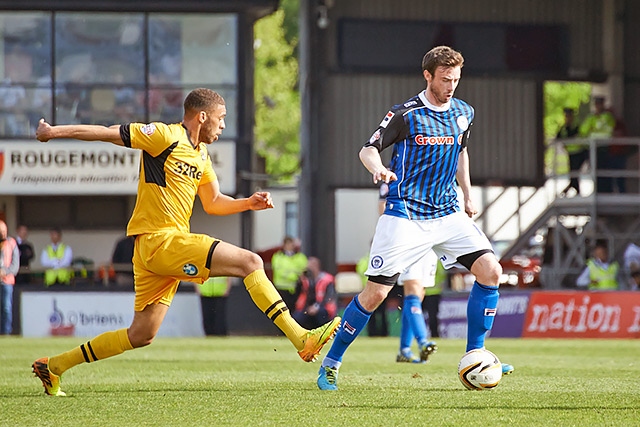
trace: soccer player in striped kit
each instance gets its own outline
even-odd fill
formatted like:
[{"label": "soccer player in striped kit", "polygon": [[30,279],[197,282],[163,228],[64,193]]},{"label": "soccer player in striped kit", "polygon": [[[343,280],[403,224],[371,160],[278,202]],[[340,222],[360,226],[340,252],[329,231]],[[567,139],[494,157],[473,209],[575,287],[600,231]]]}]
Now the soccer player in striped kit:
[{"label": "soccer player in striped kit", "polygon": [[[422,61],[423,75],[427,84],[426,89],[403,103],[392,107],[359,154],[361,162],[372,175],[374,183],[381,181],[390,184],[384,214],[379,218],[371,248],[365,289],[351,301],[344,312],[342,325],[320,368],[317,383],[321,390],[336,390],[339,369],[345,352],[367,323],[371,313],[384,299],[400,275],[421,259],[431,248],[435,251],[446,269],[455,266],[466,267],[477,279],[470,293],[467,309],[468,324],[467,351],[484,347],[486,334],[492,327],[498,301],[499,278],[502,270],[489,241],[471,218],[477,212],[470,198],[471,188],[467,147],[469,132],[474,116],[474,109],[467,103],[452,96],[460,80],[464,59],[460,53],[446,46],[438,46],[427,52]],[[382,163],[380,151],[393,146],[392,160],[389,169]],[[465,205],[460,208],[457,197],[456,180],[463,195]],[[503,374],[513,372],[513,366],[504,364]]]}]

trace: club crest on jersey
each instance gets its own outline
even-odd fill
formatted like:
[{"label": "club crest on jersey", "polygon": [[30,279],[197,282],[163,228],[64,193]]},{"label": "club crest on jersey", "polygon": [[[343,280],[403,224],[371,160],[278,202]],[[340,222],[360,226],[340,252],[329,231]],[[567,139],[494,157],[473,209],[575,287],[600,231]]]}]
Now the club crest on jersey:
[{"label": "club crest on jersey", "polygon": [[392,118],[394,117],[395,113],[394,113],[391,111],[389,111],[381,122],[379,126],[379,127],[386,128]]},{"label": "club crest on jersey", "polygon": [[377,269],[381,268],[384,262],[382,257],[380,256],[374,256],[371,260],[370,262],[371,266],[375,269]]},{"label": "club crest on jersey", "polygon": [[191,276],[195,276],[198,274],[198,270],[196,266],[194,264],[188,263],[190,264],[185,264],[183,267],[183,271],[186,275]]},{"label": "club crest on jersey", "polygon": [[379,128],[378,130],[376,130],[369,140],[369,144],[372,144],[379,140],[381,135]]},{"label": "club crest on jersey", "polygon": [[457,116],[456,122],[458,126],[463,132],[467,130],[469,128],[469,124],[468,120],[466,116],[459,116],[458,118]]},{"label": "club crest on jersey", "polygon": [[142,133],[143,133],[149,136],[153,134],[155,132],[156,128],[155,124],[152,123],[144,125],[141,129]]}]

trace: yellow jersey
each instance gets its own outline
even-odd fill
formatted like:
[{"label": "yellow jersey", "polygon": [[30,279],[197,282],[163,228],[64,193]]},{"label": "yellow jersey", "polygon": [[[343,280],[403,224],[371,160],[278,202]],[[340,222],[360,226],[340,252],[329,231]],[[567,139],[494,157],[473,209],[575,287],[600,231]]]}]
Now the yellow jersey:
[{"label": "yellow jersey", "polygon": [[200,185],[212,182],[217,179],[205,143],[200,143],[194,148],[185,129],[182,124],[167,124],[156,122],[151,124],[133,123],[121,126],[120,133],[125,146],[142,150],[140,161],[140,172],[136,203],[127,228],[127,235],[137,235],[167,230],[190,231],[190,220],[196,195]]}]

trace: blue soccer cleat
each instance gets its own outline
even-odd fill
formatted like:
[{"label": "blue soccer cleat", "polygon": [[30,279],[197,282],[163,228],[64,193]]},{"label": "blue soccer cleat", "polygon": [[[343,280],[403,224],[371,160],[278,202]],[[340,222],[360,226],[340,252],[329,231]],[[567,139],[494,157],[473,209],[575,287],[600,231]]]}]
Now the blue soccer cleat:
[{"label": "blue soccer cleat", "polygon": [[320,366],[319,372],[317,380],[317,384],[320,390],[337,390],[338,369],[333,368],[326,366]]},{"label": "blue soccer cleat", "polygon": [[508,363],[503,363],[501,364],[502,370],[502,375],[504,376],[513,373],[514,369],[513,365],[507,364]]}]

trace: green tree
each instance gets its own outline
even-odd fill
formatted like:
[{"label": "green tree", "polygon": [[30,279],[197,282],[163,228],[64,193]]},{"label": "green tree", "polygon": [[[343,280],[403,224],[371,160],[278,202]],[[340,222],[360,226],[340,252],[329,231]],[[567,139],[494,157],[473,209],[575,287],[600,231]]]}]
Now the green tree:
[{"label": "green tree", "polygon": [[276,181],[282,183],[290,181],[300,172],[300,140],[299,131],[301,115],[300,96],[298,89],[298,63],[295,53],[298,41],[297,34],[297,21],[294,27],[291,20],[292,9],[297,13],[295,9],[297,2],[285,1],[287,13],[283,7],[272,14],[257,21],[254,28],[255,36],[255,127],[254,131],[256,140],[255,150],[257,154],[265,159],[266,172]]}]

